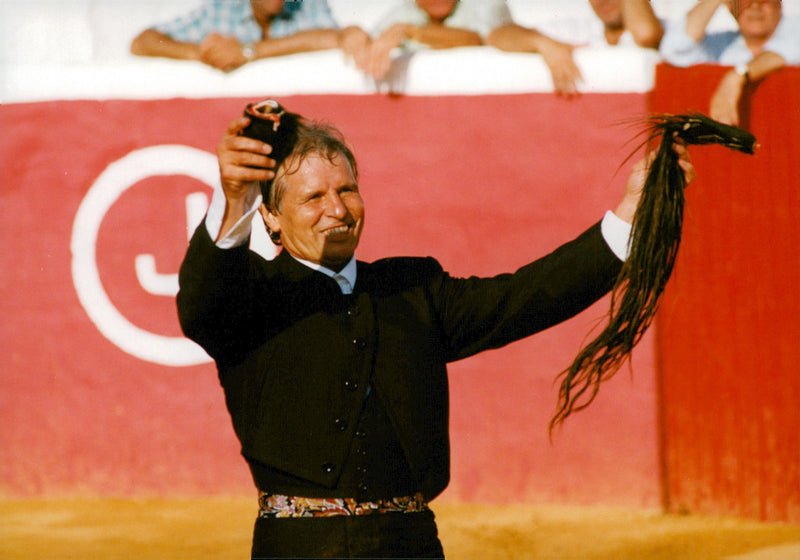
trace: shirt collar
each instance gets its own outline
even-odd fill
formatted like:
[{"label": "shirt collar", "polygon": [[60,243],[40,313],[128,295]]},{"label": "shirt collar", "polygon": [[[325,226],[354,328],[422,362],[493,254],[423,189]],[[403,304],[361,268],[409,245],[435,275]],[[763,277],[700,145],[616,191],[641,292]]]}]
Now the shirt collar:
[{"label": "shirt collar", "polygon": [[339,284],[340,288],[344,294],[350,294],[355,286],[357,273],[357,269],[355,256],[353,256],[341,271],[337,272],[318,264],[292,256],[293,258],[307,267],[320,272],[334,279]]}]

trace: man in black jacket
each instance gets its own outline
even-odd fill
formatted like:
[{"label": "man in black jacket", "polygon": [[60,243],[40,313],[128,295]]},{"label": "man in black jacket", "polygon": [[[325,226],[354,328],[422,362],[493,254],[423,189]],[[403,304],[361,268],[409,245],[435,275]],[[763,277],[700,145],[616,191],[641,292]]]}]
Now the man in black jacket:
[{"label": "man in black jacket", "polygon": [[[180,272],[179,315],[185,334],[202,345],[215,360],[235,430],[259,492],[260,509],[253,536],[253,557],[444,557],[428,502],[443,491],[449,480],[448,396],[447,363],[526,337],[577,314],[610,290],[625,256],[630,225],[644,177],[646,159],[636,164],[619,207],[576,239],[515,272],[488,278],[453,278],[432,258],[391,258],[368,263],[356,260],[354,255],[364,224],[364,204],[359,193],[356,160],[335,128],[303,122],[292,153],[273,171],[270,146],[240,134],[249,122],[244,118],[232,122],[218,147],[222,189],[217,190],[204,223],[195,232]],[[284,249],[270,262],[248,249],[249,222],[258,210],[272,236]],[[677,148],[686,176],[694,174],[684,147]],[[267,199],[262,202],[256,181],[273,181]]]}]

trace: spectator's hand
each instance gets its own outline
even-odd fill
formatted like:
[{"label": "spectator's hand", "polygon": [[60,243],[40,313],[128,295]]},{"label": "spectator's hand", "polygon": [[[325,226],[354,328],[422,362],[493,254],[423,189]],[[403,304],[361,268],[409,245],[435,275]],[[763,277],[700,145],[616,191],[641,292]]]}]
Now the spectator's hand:
[{"label": "spectator's hand", "polygon": [[[634,215],[638,206],[647,176],[652,162],[656,155],[656,151],[652,150],[633,165],[626,186],[624,197],[614,212],[617,216],[627,222],[632,223]],[[685,142],[676,137],[672,148],[678,156],[678,164],[683,171],[686,186],[693,182],[696,175],[696,171],[691,161]]]},{"label": "spectator's hand", "polygon": [[711,98],[709,112],[709,116],[713,119],[728,125],[738,126],[739,122],[739,113],[738,108],[744,82],[744,77],[731,70],[725,74],[716,89]]},{"label": "spectator's hand", "polygon": [[242,131],[250,123],[250,119],[243,116],[231,122],[217,148],[217,155],[220,169],[221,185],[229,203],[243,200],[247,195],[252,184],[259,181],[272,179],[276,175],[273,170],[276,162],[268,156],[272,151],[272,146],[263,142],[240,135]]},{"label": "spectator's hand", "polygon": [[571,45],[553,40],[547,40],[540,46],[539,51],[550,71],[556,93],[563,96],[570,97],[578,93],[577,84],[583,80],[581,73],[574,60],[573,51],[579,45]]},{"label": "spectator's hand", "polygon": [[249,61],[243,54],[243,46],[236,38],[221,35],[217,33],[211,33],[204,39],[200,45],[200,58],[201,62],[225,72],[229,72],[238,68]]},{"label": "spectator's hand", "polygon": [[367,33],[357,26],[351,26],[341,30],[339,37],[339,45],[345,56],[347,58],[353,61],[357,68],[363,71],[366,71],[371,39]]},{"label": "spectator's hand", "polygon": [[383,79],[389,71],[392,62],[391,55],[392,50],[401,45],[406,38],[408,34],[410,26],[406,24],[395,24],[384,32],[376,39],[371,43],[365,68],[367,74],[375,79]]}]

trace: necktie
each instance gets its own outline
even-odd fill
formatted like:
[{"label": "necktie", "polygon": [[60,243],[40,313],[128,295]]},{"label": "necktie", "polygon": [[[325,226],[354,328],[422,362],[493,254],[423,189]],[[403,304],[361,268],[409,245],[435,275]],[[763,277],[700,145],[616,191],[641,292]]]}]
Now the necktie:
[{"label": "necktie", "polygon": [[352,294],[353,288],[348,280],[344,276],[337,274],[332,277],[338,284],[343,294]]}]

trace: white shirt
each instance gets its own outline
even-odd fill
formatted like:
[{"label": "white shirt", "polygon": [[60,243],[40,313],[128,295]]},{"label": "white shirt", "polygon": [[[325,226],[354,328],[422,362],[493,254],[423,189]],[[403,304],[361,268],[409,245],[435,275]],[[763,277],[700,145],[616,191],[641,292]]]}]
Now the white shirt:
[{"label": "white shirt", "polygon": [[[251,231],[251,222],[263,200],[258,186],[253,185],[246,198],[246,212],[226,234],[216,242],[217,247],[224,249],[240,246],[247,241]],[[614,254],[621,260],[625,261],[629,253],[629,244],[632,226],[608,210],[605,214],[601,223],[601,232],[605,241]],[[338,273],[318,264],[294,257],[301,263],[334,278],[340,286],[344,294],[351,294],[356,281],[356,260],[353,256],[343,270]],[[216,186],[205,220],[205,226],[211,238],[216,239],[221,228],[226,206],[225,196],[220,186]]]},{"label": "white shirt", "polygon": [[[510,11],[504,0],[460,0],[456,5],[452,13],[445,20],[444,24],[448,27],[471,30],[485,38],[491,31],[501,26],[512,23],[512,19]],[[430,19],[426,12],[417,6],[415,0],[404,0],[384,15],[373,31],[374,36],[379,35],[395,24],[402,23],[417,26],[424,26],[428,24]]]}]

